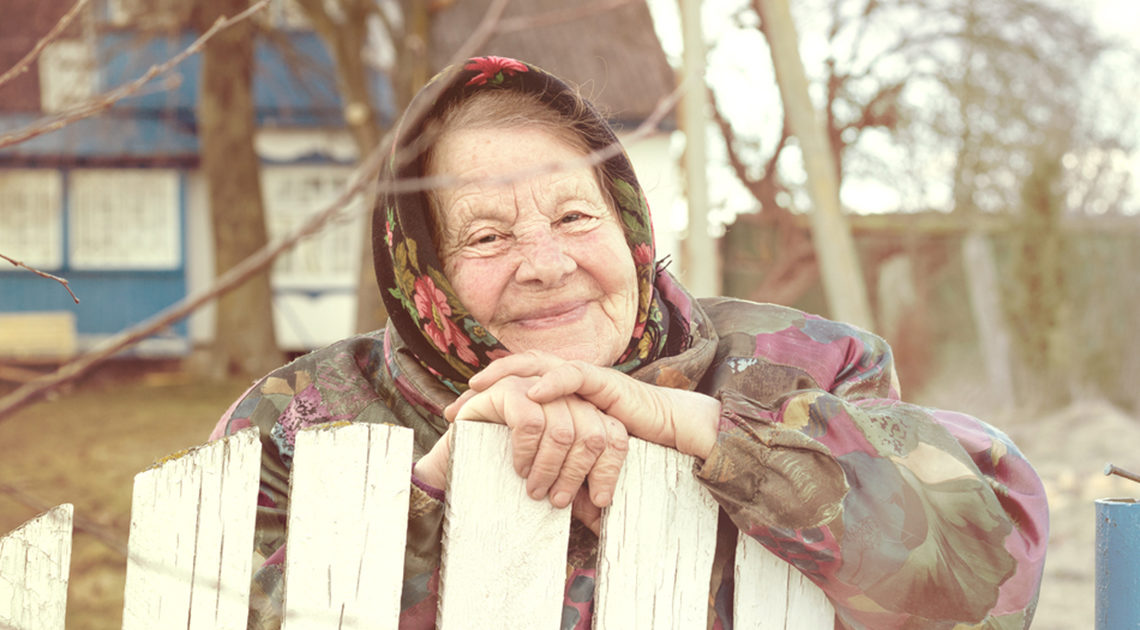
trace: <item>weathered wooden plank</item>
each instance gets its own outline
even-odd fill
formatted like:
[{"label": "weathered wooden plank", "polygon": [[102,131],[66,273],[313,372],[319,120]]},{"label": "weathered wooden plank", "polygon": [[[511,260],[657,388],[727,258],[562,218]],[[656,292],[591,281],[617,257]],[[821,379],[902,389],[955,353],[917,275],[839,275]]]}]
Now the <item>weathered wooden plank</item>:
[{"label": "weathered wooden plank", "polygon": [[734,627],[743,630],[831,630],[834,626],[834,609],[821,590],[801,573],[786,562],[773,554],[749,536],[741,534],[736,548],[734,610]]},{"label": "weathered wooden plank", "polygon": [[254,524],[260,460],[260,445],[257,428],[247,429],[227,438],[183,453],[135,476],[125,589],[123,630],[152,630],[156,628],[180,628],[208,630],[244,629],[247,622]]},{"label": "weathered wooden plank", "polygon": [[364,423],[310,428],[298,433],[291,481],[286,563],[284,628],[288,630],[309,629],[378,629],[398,627],[410,490],[409,484],[412,461],[412,429]]},{"label": "weathered wooden plank", "polygon": [[71,551],[73,510],[72,504],[62,504],[27,522],[0,539],[0,627],[16,630],[63,630],[65,626],[65,615]]},{"label": "weathered wooden plank", "polygon": [[528,629],[559,628],[569,534],[570,508],[554,509],[547,500],[534,500],[525,494],[525,481],[512,469],[509,445],[509,431],[506,426],[472,422],[458,422],[455,427],[445,513],[440,607],[437,627],[447,630],[470,628]]},{"label": "weathered wooden plank", "polygon": [[710,494],[700,485],[692,474],[693,458],[670,449],[632,438],[629,452],[618,482],[613,503],[604,513],[598,563],[595,605],[595,628],[614,630],[669,628],[702,628],[706,626],[711,569],[716,546],[717,506]]}]

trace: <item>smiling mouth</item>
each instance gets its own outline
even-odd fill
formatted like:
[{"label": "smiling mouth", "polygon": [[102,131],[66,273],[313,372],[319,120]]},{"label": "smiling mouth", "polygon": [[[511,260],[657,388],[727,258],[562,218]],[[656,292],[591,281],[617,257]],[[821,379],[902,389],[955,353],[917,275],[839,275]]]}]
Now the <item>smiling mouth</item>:
[{"label": "smiling mouth", "polygon": [[583,317],[588,306],[588,302],[582,301],[563,303],[529,312],[511,319],[509,323],[526,328],[538,329],[555,327],[574,322]]}]

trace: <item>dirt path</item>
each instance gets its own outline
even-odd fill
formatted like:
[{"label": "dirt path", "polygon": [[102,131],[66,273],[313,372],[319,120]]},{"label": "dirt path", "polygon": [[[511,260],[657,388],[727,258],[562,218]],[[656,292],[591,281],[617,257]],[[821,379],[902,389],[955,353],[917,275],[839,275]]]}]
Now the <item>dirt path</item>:
[{"label": "dirt path", "polygon": [[[28,407],[0,424],[0,483],[18,488],[20,496],[0,492],[0,532],[7,532],[38,513],[36,502],[52,505],[68,502],[74,504],[77,528],[73,543],[67,618],[68,630],[113,630],[121,627],[126,558],[116,547],[125,548],[129,529],[133,476],[151,465],[158,458],[204,441],[218,416],[244,388],[241,382],[212,385],[198,384],[181,375],[157,375],[122,384],[105,377],[72,393]],[[83,524],[91,527],[97,535],[78,530]]]},{"label": "dirt path", "polygon": [[1110,462],[1130,470],[1140,470],[1140,422],[1105,404],[1089,403],[1076,405],[1034,421],[1021,422],[1006,429],[1033,463],[1045,483],[1050,503],[1051,528],[1045,575],[1034,630],[1077,630],[1094,627],[1095,499],[1112,497],[1140,497],[1140,485],[1117,477],[1107,477],[1102,473],[1105,464]]}]

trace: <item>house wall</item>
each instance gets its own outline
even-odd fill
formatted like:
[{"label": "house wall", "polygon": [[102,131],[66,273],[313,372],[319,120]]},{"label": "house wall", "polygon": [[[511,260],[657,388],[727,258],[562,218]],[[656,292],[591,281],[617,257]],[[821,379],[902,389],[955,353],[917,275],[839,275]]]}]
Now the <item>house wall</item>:
[{"label": "house wall", "polygon": [[[185,294],[185,179],[181,170],[132,168],[118,169],[66,167],[62,168],[0,169],[0,253],[49,273],[65,278],[80,300],[77,305],[58,283],[13,266],[0,267],[0,312],[15,313],[44,312],[74,312],[79,350],[90,349],[111,334],[154,315]],[[135,347],[134,354],[176,354],[186,351],[185,324],[178,324]]]}]

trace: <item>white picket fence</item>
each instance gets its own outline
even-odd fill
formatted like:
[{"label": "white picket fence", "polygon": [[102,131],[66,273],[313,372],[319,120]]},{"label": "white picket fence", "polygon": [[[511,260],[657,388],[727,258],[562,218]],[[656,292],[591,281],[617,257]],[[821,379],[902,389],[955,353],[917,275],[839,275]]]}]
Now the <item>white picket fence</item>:
[{"label": "white picket fence", "polygon": [[[380,629],[398,626],[413,440],[410,429],[370,424],[340,424],[307,429],[298,433],[291,485],[285,576],[285,629]],[[171,458],[135,477],[124,602],[123,629],[242,630],[246,625],[260,450],[257,429],[250,429]],[[457,424],[450,485],[447,492],[438,628],[559,628],[571,512],[526,497],[523,480],[511,469],[506,427],[466,422]],[[614,499],[603,520],[595,596],[595,629],[705,628],[716,534],[717,505],[691,475],[692,459],[669,449],[633,439]],[[0,627],[21,630],[64,630],[73,509],[65,503],[32,520],[0,540]],[[832,630],[834,612],[819,588],[748,537],[741,536],[736,551],[735,628]]]}]

